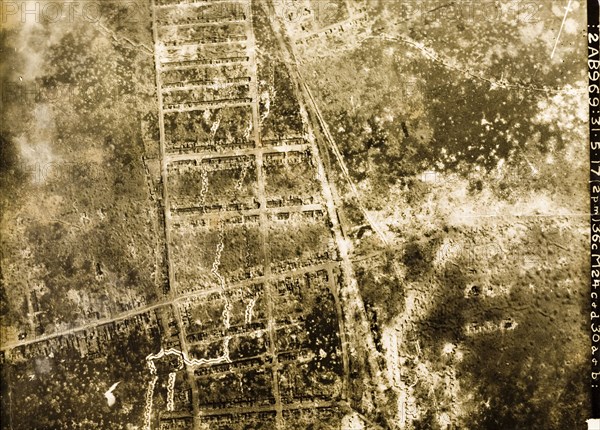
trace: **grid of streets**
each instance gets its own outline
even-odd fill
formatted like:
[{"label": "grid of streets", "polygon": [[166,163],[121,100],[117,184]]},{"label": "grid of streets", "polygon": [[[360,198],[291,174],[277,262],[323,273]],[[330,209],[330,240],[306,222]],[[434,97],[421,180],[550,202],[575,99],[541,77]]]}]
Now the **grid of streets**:
[{"label": "grid of streets", "polygon": [[[74,350],[87,359],[102,356],[112,343],[132,335],[146,337],[150,349],[143,364],[145,385],[139,387],[139,401],[143,406],[143,429],[260,427],[264,428],[293,428],[306,412],[318,420],[340,413],[338,407],[348,399],[349,362],[342,315],[341,288],[348,285],[340,234],[335,232],[336,215],[324,168],[296,89],[273,100],[265,99],[265,88],[295,87],[284,65],[284,56],[268,21],[268,10],[255,2],[176,2],[169,0],[154,0],[151,8],[159,115],[161,177],[169,284],[158,302],[79,327],[3,345],[2,352],[12,360],[26,360],[58,350]],[[297,127],[276,127],[287,121],[276,104],[289,96],[296,105]],[[271,50],[260,65],[256,38],[263,37],[262,55]],[[266,65],[268,59],[278,59],[275,65]],[[105,394],[108,400],[118,383]]]},{"label": "grid of streets", "polygon": [[[310,407],[327,408],[345,396],[339,384],[341,364],[347,361],[338,335],[315,350],[320,330],[308,325],[317,321],[312,314],[331,311],[330,321],[341,321],[341,310],[337,297],[339,272],[332,243],[320,252],[318,247],[310,258],[290,260],[285,252],[274,252],[273,240],[289,241],[284,232],[327,222],[326,212],[320,198],[299,196],[285,200],[272,193],[277,189],[266,176],[291,164],[303,164],[310,170],[318,161],[316,147],[309,145],[302,136],[266,142],[262,139],[258,69],[251,4],[246,2],[203,5],[194,3],[178,4],[162,1],[154,5],[153,22],[156,64],[166,228],[169,251],[171,291],[174,296],[212,289],[213,294],[193,296],[175,305],[182,354],[206,360],[202,366],[186,360],[185,365],[192,393],[195,428],[204,420],[218,422],[249,413],[263,413],[256,419],[284,427],[284,411]],[[187,142],[171,131],[189,125],[191,121],[204,134],[190,134]],[[331,383],[311,386],[307,382],[315,370]],[[231,369],[240,369],[243,375],[239,387]],[[197,270],[190,265],[199,257],[204,261]],[[314,366],[315,359],[337,355],[337,359],[323,360]],[[308,300],[314,293],[313,309],[306,309]],[[173,425],[182,419],[175,413],[172,417]],[[190,192],[189,183],[201,184]],[[247,254],[239,258],[225,254]],[[333,307],[321,306],[329,300]],[[170,417],[162,415],[164,425]],[[241,270],[245,280],[239,283]]]}]

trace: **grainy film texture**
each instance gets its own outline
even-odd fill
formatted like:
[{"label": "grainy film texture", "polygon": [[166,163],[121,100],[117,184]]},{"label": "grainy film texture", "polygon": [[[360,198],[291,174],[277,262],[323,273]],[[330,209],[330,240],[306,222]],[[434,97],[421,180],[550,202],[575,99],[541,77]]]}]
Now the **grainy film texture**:
[{"label": "grainy film texture", "polygon": [[223,0],[0,1],[0,429],[217,430],[328,430],[585,429],[591,416],[589,307],[588,90],[586,2],[581,1]]}]

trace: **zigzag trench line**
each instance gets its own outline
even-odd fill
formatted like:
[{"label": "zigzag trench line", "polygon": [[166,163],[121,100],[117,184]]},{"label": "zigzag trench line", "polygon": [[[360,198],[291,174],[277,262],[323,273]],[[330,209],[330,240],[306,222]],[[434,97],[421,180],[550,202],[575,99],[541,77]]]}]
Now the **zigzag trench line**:
[{"label": "zigzag trench line", "polygon": [[224,309],[222,314],[223,322],[225,329],[230,329],[230,313],[231,305],[225,293],[225,278],[219,273],[219,269],[222,252],[224,248],[224,226],[223,222],[220,223],[219,242],[216,251],[215,258],[213,263],[211,272],[219,281],[221,289],[221,296],[225,299],[225,304]]},{"label": "zigzag trench line", "polygon": [[174,409],[174,390],[176,378],[176,373],[174,372],[170,372],[172,373],[169,373],[167,389],[167,411],[173,411]]},{"label": "zigzag trench line", "polygon": [[[229,336],[224,339],[224,350],[221,356],[211,359],[191,359],[182,351],[172,348],[165,350],[164,348],[155,354],[149,354],[146,358],[147,364],[150,372],[153,377],[149,382],[145,397],[144,422],[143,430],[151,430],[151,424],[153,400],[153,395],[156,383],[158,380],[156,365],[154,364],[154,360],[160,359],[165,356],[175,355],[180,359],[180,363],[178,370],[182,369],[184,365],[191,366],[210,365],[224,363],[222,362],[230,363],[229,350],[229,342],[232,337]],[[174,404],[173,400],[174,394],[175,372],[169,373],[169,381],[167,397],[167,410],[174,410]]]},{"label": "zigzag trench line", "polygon": [[254,297],[249,302],[245,310],[245,322],[246,324],[250,324],[252,322],[253,310],[254,307],[257,299],[258,298]]},{"label": "zigzag trench line", "polygon": [[[152,410],[152,399],[156,383],[158,379],[156,366],[153,361],[159,359],[165,356],[174,355],[179,358],[179,365],[177,370],[183,369],[184,365],[191,366],[209,365],[218,364],[225,362],[230,363],[229,352],[229,342],[232,336],[228,336],[224,339],[223,346],[223,355],[212,359],[191,359],[182,351],[172,348],[166,350],[163,348],[156,354],[151,354],[146,357],[147,364],[150,372],[153,377],[149,383],[146,395],[146,400],[144,416],[144,430],[151,430]],[[219,241],[213,263],[211,272],[219,281],[221,288],[221,294],[225,301],[225,305],[223,313],[223,324],[226,330],[230,327],[230,312],[231,306],[225,294],[225,279],[219,272],[220,261],[224,245],[224,222],[220,223]],[[167,390],[167,410],[170,411],[174,410],[174,389],[176,373],[172,371],[169,375]]]}]

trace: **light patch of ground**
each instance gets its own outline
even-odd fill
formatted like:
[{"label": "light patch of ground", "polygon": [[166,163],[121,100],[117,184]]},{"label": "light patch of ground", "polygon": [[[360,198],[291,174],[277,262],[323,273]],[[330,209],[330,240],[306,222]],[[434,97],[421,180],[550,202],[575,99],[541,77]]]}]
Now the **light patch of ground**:
[{"label": "light patch of ground", "polygon": [[342,418],[341,425],[341,430],[365,430],[365,424],[356,412],[351,414],[346,415]]},{"label": "light patch of ground", "polygon": [[52,173],[52,166],[57,162],[57,158],[52,149],[51,145],[48,141],[28,142],[25,137],[22,136],[15,139],[23,164],[23,169],[32,173],[31,178],[32,183],[44,183],[48,177],[48,175]]},{"label": "light patch of ground", "polygon": [[[437,408],[446,410],[447,411],[437,416],[437,420],[443,430],[450,428],[452,422],[457,422],[459,418],[463,416],[465,412],[463,408],[463,395],[461,392],[459,380],[454,367],[449,366],[440,371],[434,369],[433,364],[426,361],[420,361],[414,370],[419,381],[425,381],[429,388],[429,394],[434,395],[438,402]],[[420,408],[411,414],[416,417],[420,417],[426,409]],[[410,386],[409,391],[414,394],[414,389]]]},{"label": "light patch of ground", "polygon": [[30,218],[31,218],[49,223],[54,222],[63,222],[57,218],[64,212],[66,203],[64,197],[57,195],[53,195],[38,201],[28,200],[25,204],[26,208],[21,212],[28,214]]},{"label": "light patch of ground", "polygon": [[443,239],[443,243],[437,251],[433,261],[434,267],[437,269],[444,267],[447,262],[456,256],[461,252],[461,246],[450,239],[446,237]]},{"label": "light patch of ground", "polygon": [[[576,205],[567,206],[557,201],[552,195],[538,191],[532,191],[517,198],[514,202],[500,201],[489,189],[485,188],[479,193],[471,196],[468,192],[468,180],[453,180],[440,175],[432,193],[418,206],[411,206],[405,203],[402,186],[393,187],[390,191],[389,205],[384,210],[377,213],[375,218],[382,228],[403,231],[418,224],[420,229],[427,230],[434,229],[441,218],[450,226],[459,227],[475,227],[485,220],[491,220],[504,217],[509,218],[537,216],[542,217],[577,216],[586,214],[577,212]],[[443,259],[441,254],[435,261],[440,264]],[[512,234],[516,234],[516,230],[512,230]]]}]

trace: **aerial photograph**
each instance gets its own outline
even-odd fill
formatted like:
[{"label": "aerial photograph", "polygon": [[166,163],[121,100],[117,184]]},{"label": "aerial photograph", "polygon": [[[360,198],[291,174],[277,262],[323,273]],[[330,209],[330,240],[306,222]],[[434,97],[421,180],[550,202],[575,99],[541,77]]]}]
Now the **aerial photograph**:
[{"label": "aerial photograph", "polygon": [[585,430],[593,409],[588,380],[590,355],[589,310],[590,238],[588,120],[587,8],[584,0],[521,0],[0,0],[0,430]]}]

